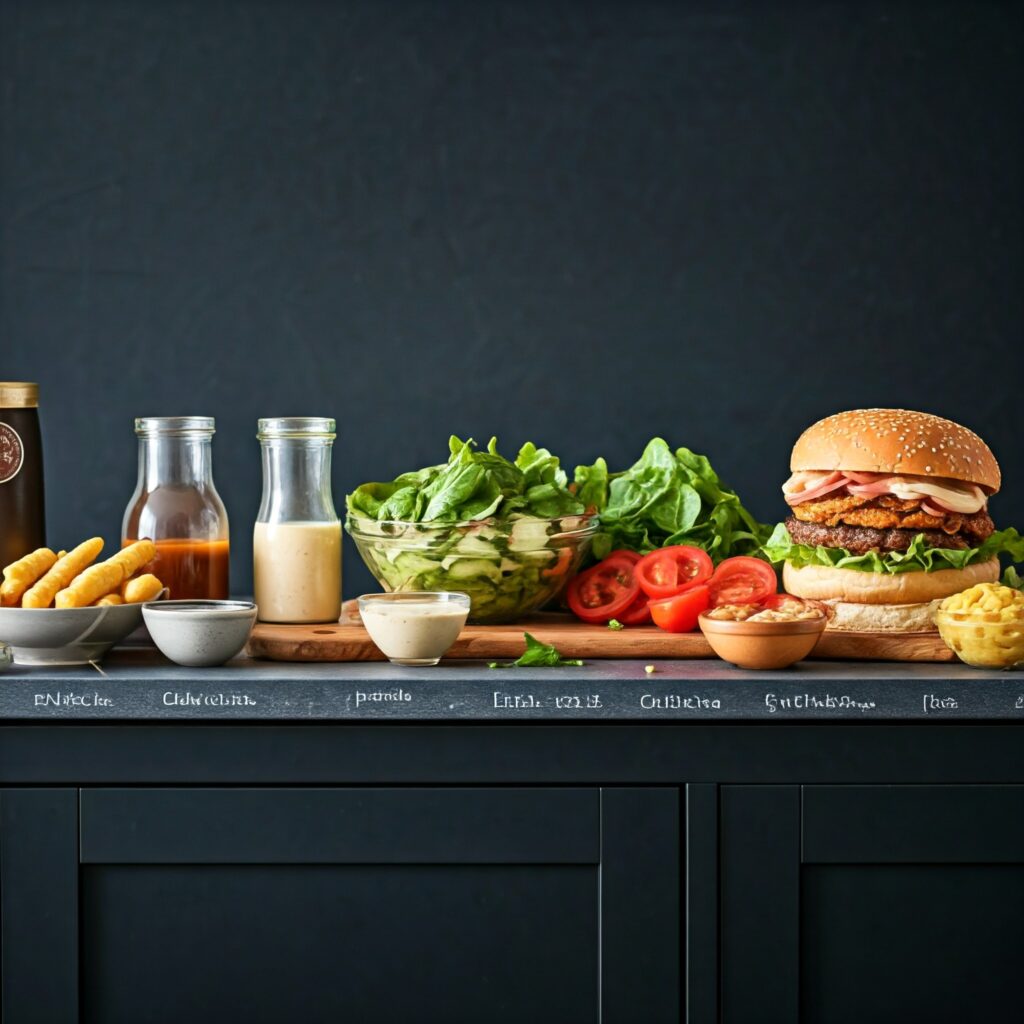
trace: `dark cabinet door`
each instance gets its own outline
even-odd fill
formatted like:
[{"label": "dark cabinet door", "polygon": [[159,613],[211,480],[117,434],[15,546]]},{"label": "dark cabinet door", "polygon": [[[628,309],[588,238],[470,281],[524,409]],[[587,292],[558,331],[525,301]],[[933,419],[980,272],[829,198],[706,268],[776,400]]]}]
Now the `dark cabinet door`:
[{"label": "dark cabinet door", "polygon": [[729,786],[721,789],[721,1010],[724,1024],[787,1022],[805,1024],[904,1024],[911,1021],[999,1024],[1021,1020],[1020,968],[1024,960],[1024,787],[1018,786]]},{"label": "dark cabinet door", "polygon": [[[145,1024],[151,1022],[437,1022],[653,1022],[679,1019],[678,791],[672,789],[508,788],[326,789],[139,789],[9,790],[2,794],[4,1020]],[[51,944],[60,958],[36,956]]]}]

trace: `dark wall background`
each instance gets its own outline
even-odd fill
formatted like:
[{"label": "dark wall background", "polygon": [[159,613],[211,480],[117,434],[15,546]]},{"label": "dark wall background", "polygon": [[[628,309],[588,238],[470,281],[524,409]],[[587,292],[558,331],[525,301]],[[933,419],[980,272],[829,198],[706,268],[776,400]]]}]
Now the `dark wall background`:
[{"label": "dark wall background", "polygon": [[[893,404],[942,413],[978,429],[1000,457],[1007,480],[995,517],[1024,527],[1022,149],[1024,20],[1018,3],[683,3],[231,2],[67,3],[0,0],[0,377],[42,382],[51,543],[65,546],[96,532],[115,542],[135,474],[134,415],[215,414],[215,476],[233,519],[235,590],[251,586],[249,541],[261,484],[254,422],[259,415],[314,414],[338,417],[334,494],[444,457],[448,433],[499,438],[510,452],[525,438],[552,446],[569,466],[602,454],[621,467],[655,434],[706,453],[763,519],[777,518],[791,442],[812,419],[846,407]],[[349,547],[346,593],[370,586]]]}]

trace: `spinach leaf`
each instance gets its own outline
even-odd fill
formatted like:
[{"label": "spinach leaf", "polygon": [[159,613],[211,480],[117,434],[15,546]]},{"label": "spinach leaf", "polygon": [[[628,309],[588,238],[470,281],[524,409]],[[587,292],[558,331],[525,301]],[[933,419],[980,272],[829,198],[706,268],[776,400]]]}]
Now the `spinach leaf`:
[{"label": "spinach leaf", "polygon": [[442,523],[473,522],[514,513],[537,518],[556,518],[583,514],[586,506],[568,488],[566,475],[557,458],[549,451],[528,442],[522,446],[514,463],[498,453],[496,439],[492,437],[485,451],[476,450],[473,441],[452,436],[449,440],[449,458],[446,463],[403,474],[390,482],[376,482],[363,484],[346,497],[348,511],[379,521]]},{"label": "spinach leaf", "polygon": [[579,659],[563,659],[554,646],[545,644],[539,641],[528,632],[524,632],[526,647],[524,652],[516,661],[504,663],[490,662],[488,668],[535,667],[562,667],[566,666],[575,667],[582,666],[583,662]]},{"label": "spinach leaf", "polygon": [[592,557],[602,559],[613,549],[626,548],[643,553],[672,544],[690,544],[707,550],[716,562],[737,554],[758,555],[771,527],[758,522],[742,505],[737,494],[721,482],[707,458],[682,447],[673,451],[662,438],[651,439],[638,461],[624,472],[609,474],[604,458],[589,466],[577,466],[575,473],[576,496],[585,504],[597,506],[601,526],[592,544]]},{"label": "spinach leaf", "polygon": [[416,505],[417,489],[410,486],[404,486],[399,488],[382,503],[378,510],[378,517],[383,520],[408,520],[413,516]]}]

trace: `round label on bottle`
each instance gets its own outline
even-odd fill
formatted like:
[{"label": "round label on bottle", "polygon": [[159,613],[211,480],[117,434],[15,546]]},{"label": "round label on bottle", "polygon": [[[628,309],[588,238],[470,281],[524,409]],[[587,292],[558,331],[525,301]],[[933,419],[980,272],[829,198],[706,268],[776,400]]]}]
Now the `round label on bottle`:
[{"label": "round label on bottle", "polygon": [[0,484],[6,483],[17,475],[21,468],[24,460],[24,447],[21,437],[9,424],[0,421]]}]

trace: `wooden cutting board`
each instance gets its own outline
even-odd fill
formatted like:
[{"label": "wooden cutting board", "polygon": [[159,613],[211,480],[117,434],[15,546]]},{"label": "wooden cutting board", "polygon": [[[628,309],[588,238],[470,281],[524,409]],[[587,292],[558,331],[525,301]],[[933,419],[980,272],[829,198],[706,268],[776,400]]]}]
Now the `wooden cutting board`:
[{"label": "wooden cutting board", "polygon": [[[524,650],[523,633],[525,629],[544,643],[553,644],[563,656],[590,659],[673,659],[711,658],[715,656],[701,633],[671,634],[653,626],[627,628],[617,631],[580,622],[568,614],[544,613],[525,618],[515,625],[467,625],[445,657],[456,659],[516,659]],[[358,612],[347,603],[339,624],[309,625],[256,624],[247,646],[249,656],[283,661],[347,662],[385,660],[359,621]],[[954,655],[935,632],[894,635],[883,633],[825,632],[811,657],[833,659],[943,662],[956,660]]]}]

